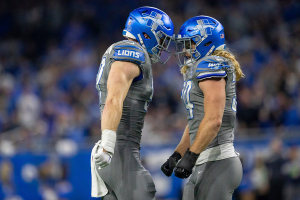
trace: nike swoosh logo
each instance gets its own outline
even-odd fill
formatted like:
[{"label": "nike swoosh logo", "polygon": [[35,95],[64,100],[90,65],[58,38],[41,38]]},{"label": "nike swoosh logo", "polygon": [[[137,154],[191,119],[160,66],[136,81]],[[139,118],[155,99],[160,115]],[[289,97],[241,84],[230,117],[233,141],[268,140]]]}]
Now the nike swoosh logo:
[{"label": "nike swoosh logo", "polygon": [[199,171],[198,174],[199,174],[203,171]]}]

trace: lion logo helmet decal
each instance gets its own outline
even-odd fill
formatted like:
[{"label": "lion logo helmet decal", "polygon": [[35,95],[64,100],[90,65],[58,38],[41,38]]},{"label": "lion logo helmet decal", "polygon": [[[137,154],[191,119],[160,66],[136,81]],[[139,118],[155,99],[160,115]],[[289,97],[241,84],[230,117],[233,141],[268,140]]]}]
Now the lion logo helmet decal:
[{"label": "lion logo helmet decal", "polygon": [[149,14],[151,15],[143,14],[144,17],[141,17],[146,20],[147,20],[147,24],[146,25],[150,27],[154,30],[156,30],[159,25],[161,28],[168,29],[165,26],[164,22],[161,20],[162,16],[162,15],[156,12],[153,11]]},{"label": "lion logo helmet decal", "polygon": [[216,29],[215,28],[215,24],[213,23],[208,23],[210,22],[206,19],[199,19],[201,20],[197,20],[197,24],[199,24],[194,27],[194,30],[199,31],[200,31],[200,35],[203,36],[208,35],[212,35],[212,30]]}]

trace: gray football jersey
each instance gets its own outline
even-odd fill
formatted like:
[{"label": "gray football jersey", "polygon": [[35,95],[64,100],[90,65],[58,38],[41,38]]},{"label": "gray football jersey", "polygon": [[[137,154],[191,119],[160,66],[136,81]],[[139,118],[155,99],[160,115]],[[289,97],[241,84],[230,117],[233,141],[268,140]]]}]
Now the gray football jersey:
[{"label": "gray football jersey", "polygon": [[130,87],[127,95],[123,103],[123,107],[122,116],[117,131],[117,139],[122,140],[129,140],[139,144],[141,140],[141,134],[144,123],[144,118],[147,112],[148,107],[153,95],[153,78],[150,58],[145,48],[144,48],[139,44],[132,41],[125,40],[112,44],[103,55],[97,76],[96,85],[99,95],[100,109],[102,114],[107,96],[107,81],[111,66],[114,61],[122,61],[134,63],[139,66],[141,72],[139,76],[134,79]]},{"label": "gray football jersey", "polygon": [[193,143],[198,130],[200,124],[204,116],[204,95],[199,86],[199,81],[215,77],[220,78],[224,78],[226,82],[226,102],[221,126],[219,131],[217,135],[209,145],[207,148],[210,148],[221,144],[228,143],[232,143],[234,138],[234,130],[236,114],[236,106],[235,75],[235,69],[231,61],[223,57],[215,56],[206,56],[198,61],[191,67],[187,71],[184,75],[184,86],[181,95],[181,97],[186,107],[188,115],[188,120],[190,139],[191,144]]}]

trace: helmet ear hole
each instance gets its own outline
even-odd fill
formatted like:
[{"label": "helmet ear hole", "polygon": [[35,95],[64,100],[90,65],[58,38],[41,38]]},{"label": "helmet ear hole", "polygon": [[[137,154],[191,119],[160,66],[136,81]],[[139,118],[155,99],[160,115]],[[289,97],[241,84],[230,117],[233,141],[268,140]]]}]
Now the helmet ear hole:
[{"label": "helmet ear hole", "polygon": [[147,33],[143,32],[143,35],[145,39],[151,39],[151,38]]},{"label": "helmet ear hole", "polygon": [[206,43],[205,42],[204,46],[208,46],[213,42],[211,41],[210,41]]}]

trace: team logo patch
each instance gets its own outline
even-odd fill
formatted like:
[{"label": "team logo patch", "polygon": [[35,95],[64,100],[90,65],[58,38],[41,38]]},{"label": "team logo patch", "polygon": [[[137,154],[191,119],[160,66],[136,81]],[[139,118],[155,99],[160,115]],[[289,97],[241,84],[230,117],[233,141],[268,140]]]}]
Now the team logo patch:
[{"label": "team logo patch", "polygon": [[220,34],[220,38],[223,39],[224,38],[224,34]]},{"label": "team logo patch", "polygon": [[209,68],[214,69],[218,69],[220,67],[221,63],[209,63],[208,66]]},{"label": "team logo patch", "polygon": [[145,58],[144,53],[135,51],[136,50],[126,49],[115,49],[114,56],[113,54],[114,59],[119,60],[125,60],[132,61],[132,59],[136,61],[140,64],[140,62],[144,62],[145,60]]},{"label": "team logo patch", "polygon": [[126,56],[136,58],[140,58],[140,53],[135,51],[125,50],[115,50],[117,51],[117,55],[120,56]]},{"label": "team logo patch", "polygon": [[143,14],[144,17],[141,17],[146,20],[147,20],[146,26],[150,27],[154,30],[156,30],[159,25],[161,28],[168,29],[165,26],[164,22],[160,19],[162,19],[162,15],[156,12],[152,11],[150,15],[146,14]]},{"label": "team logo patch", "polygon": [[212,30],[216,29],[215,28],[215,24],[214,23],[210,23],[209,20],[205,19],[200,19],[202,20],[197,20],[197,24],[199,24],[194,27],[194,30],[199,31],[200,31],[200,35],[203,36],[208,35],[212,35]]}]

